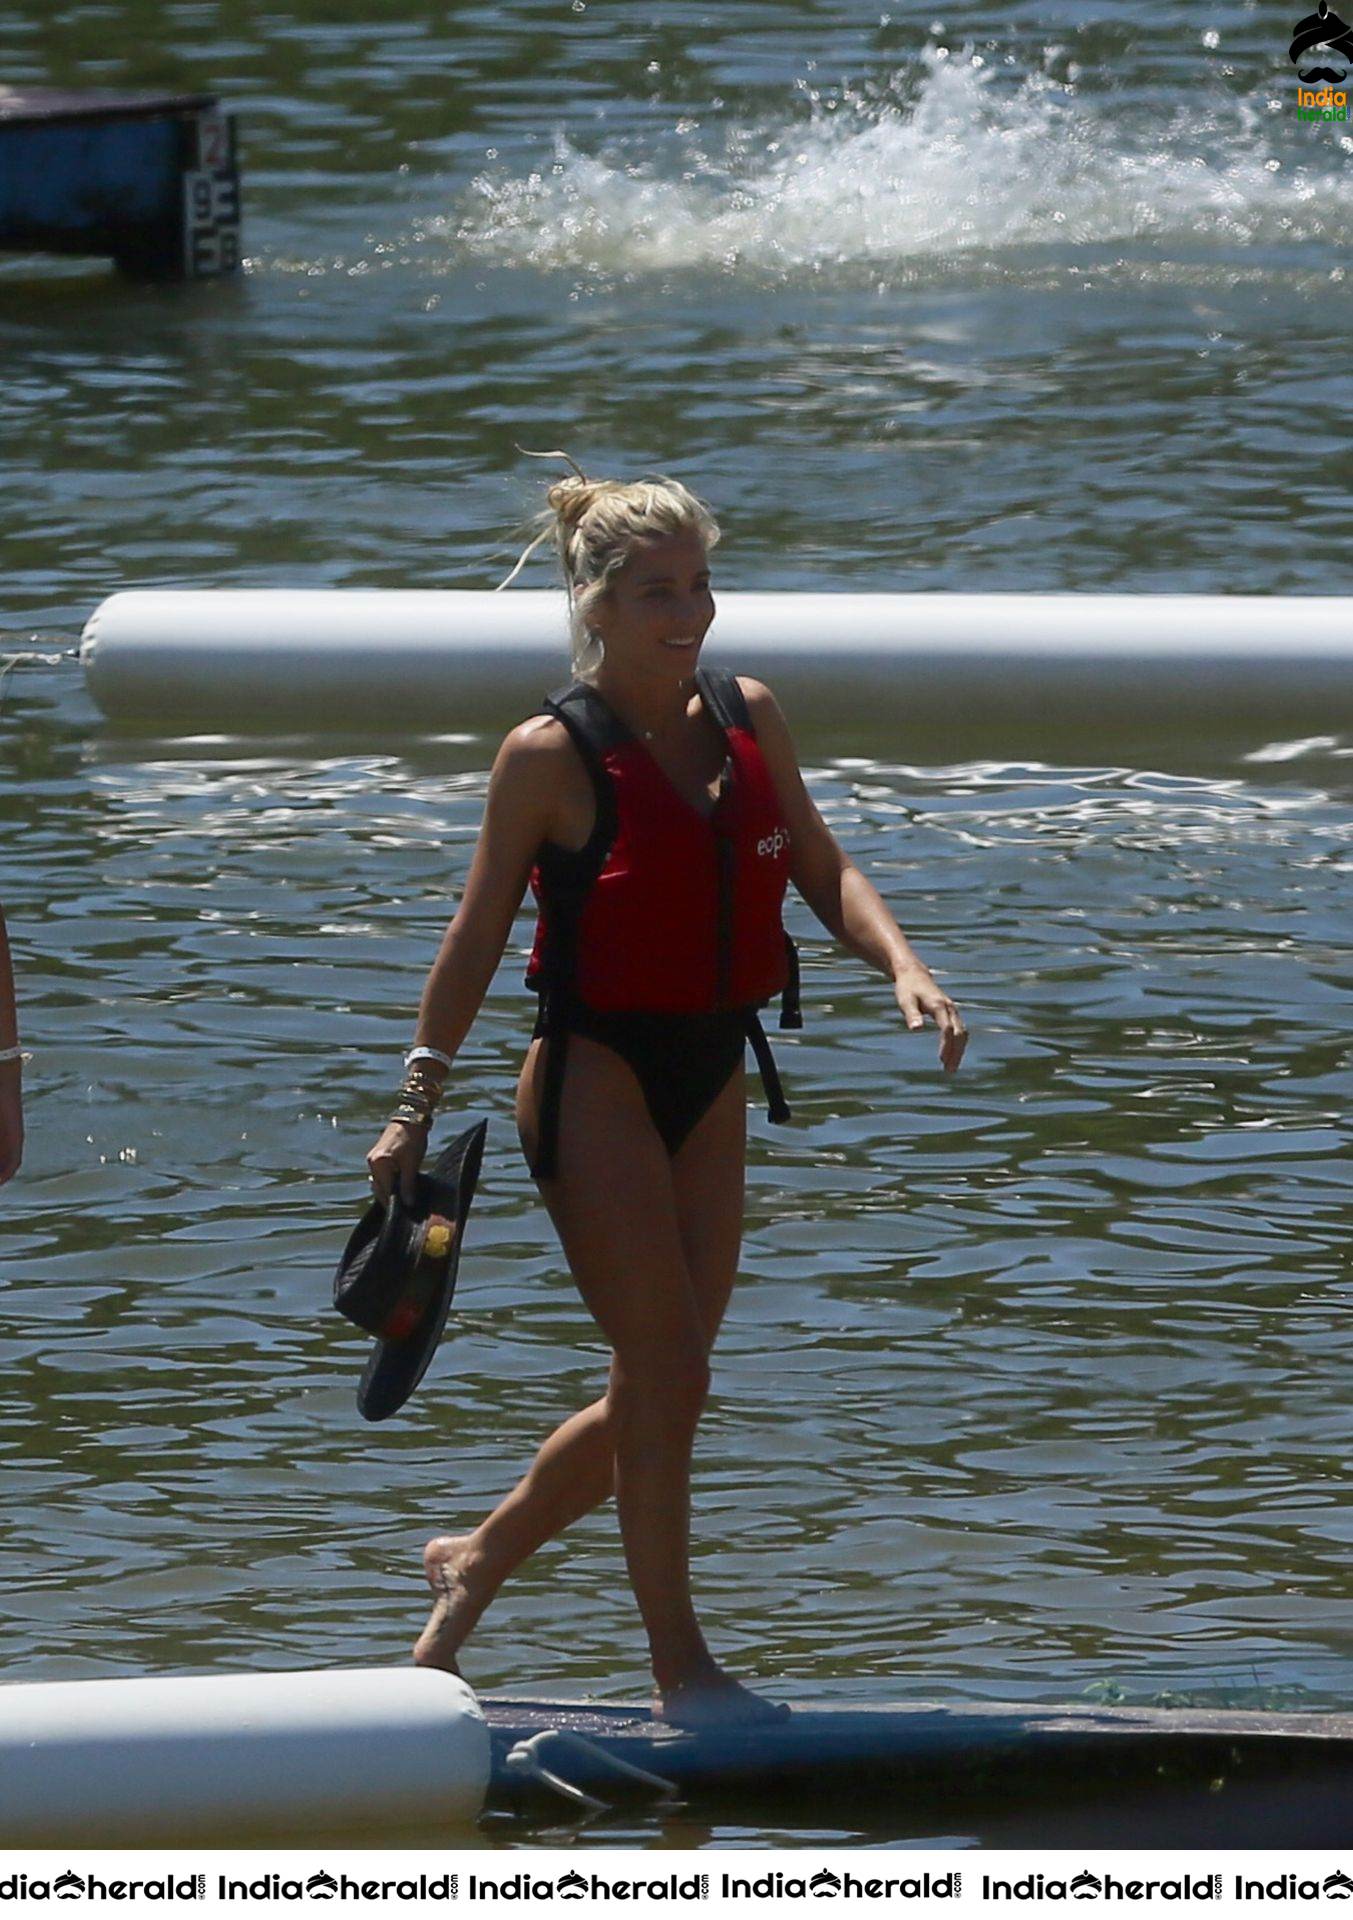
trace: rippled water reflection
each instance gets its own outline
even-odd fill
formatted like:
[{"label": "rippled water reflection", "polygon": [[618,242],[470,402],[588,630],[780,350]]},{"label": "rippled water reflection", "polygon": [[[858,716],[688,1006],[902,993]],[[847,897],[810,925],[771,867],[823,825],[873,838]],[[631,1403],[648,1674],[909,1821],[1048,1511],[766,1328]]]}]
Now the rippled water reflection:
[{"label": "rippled water reflection", "polygon": [[[566,445],[597,471],[675,470],[710,495],[724,527],[720,586],[1329,593],[1347,589],[1347,139],[1293,119],[1284,20],[1247,4],[1120,6],[1103,21],[1053,0],[980,7],[669,6],[651,20],[516,0],[495,12],[441,5],[374,26],[367,8],[103,7],[18,8],[6,77],[12,84],[217,87],[243,113],[248,270],[235,287],[135,288],[86,263],[0,263],[0,630],[68,635],[119,585],[495,585],[541,477],[512,447]],[[1300,1705],[1346,1701],[1353,1626],[1347,1584],[1349,724],[1347,710],[1132,724],[1089,691],[1073,726],[1021,699],[976,720],[935,693],[898,721],[787,699],[815,797],[959,995],[975,1037],[957,1081],[798,908],[809,1025],[782,1045],[796,1125],[772,1130],[755,1107],[745,1277],[724,1336],[697,1481],[699,1589],[720,1648],[794,1697],[1058,1699],[1082,1693]],[[494,1118],[452,1340],[405,1419],[365,1431],[352,1406],[362,1344],[325,1306],[333,1260],[362,1197],[361,1163],[477,826],[492,739],[130,742],[105,733],[64,665],[5,682],[0,849],[33,1059],[25,1173],[4,1195],[0,1405],[6,1674],[21,1678],[401,1660],[421,1618],[416,1552],[427,1531],[482,1512],[550,1424],[595,1389],[603,1362],[514,1147],[510,1090],[528,1026],[516,959],[505,965],[461,1059],[456,1105]],[[478,1637],[468,1670],[483,1685],[630,1694],[644,1669],[611,1518],[600,1515],[522,1574]]]},{"label": "rippled water reflection", "polygon": [[[724,1337],[699,1459],[697,1582],[719,1645],[794,1696],[1050,1699],[1083,1692],[1335,1704],[1345,1696],[1352,1613],[1345,1592],[1348,1155],[1347,746],[1263,753],[1207,779],[1141,768],[819,758],[807,724],[801,742],[818,804],[961,995],[975,1038],[956,1081],[797,905],[809,1025],[781,1044],[797,1122],[772,1130],[755,1108],[745,1273]],[[510,1088],[527,1029],[518,934],[457,1071],[455,1109],[492,1114],[491,1149],[451,1341],[405,1419],[364,1430],[352,1402],[362,1345],[325,1306],[334,1256],[361,1197],[360,1165],[429,959],[467,868],[492,743],[478,737],[311,759],[264,751],[91,746],[31,681],[25,718],[33,769],[7,902],[24,944],[32,1142],[24,1179],[7,1194],[7,1310],[0,1395],[8,1521],[8,1670],[18,1677],[400,1659],[420,1618],[416,1552],[427,1530],[479,1514],[549,1426],[597,1386],[603,1353],[566,1277],[512,1138]],[[468,1668],[478,1684],[627,1695],[642,1684],[643,1661],[611,1518],[599,1515],[524,1572],[481,1631]]]}]

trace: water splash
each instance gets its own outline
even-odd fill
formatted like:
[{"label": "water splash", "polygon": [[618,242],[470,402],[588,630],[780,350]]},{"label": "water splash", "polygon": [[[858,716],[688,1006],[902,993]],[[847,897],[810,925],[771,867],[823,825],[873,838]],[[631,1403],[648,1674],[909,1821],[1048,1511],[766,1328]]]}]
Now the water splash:
[{"label": "water splash", "polygon": [[1353,238],[1353,226],[1331,151],[1286,162],[1273,150],[1281,132],[1264,100],[1209,93],[1163,128],[1158,117],[1135,128],[1114,95],[1083,99],[1073,83],[1036,73],[1017,79],[979,54],[931,48],[920,71],[897,76],[871,95],[847,88],[800,124],[726,125],[717,155],[701,148],[697,123],[680,121],[657,151],[646,134],[643,159],[629,159],[620,147],[592,156],[556,135],[553,162],[522,175],[501,169],[478,175],[466,202],[450,216],[423,223],[420,237],[494,264],[615,274],[686,269],[791,275],[1003,250],[1179,240],[1208,247]]}]

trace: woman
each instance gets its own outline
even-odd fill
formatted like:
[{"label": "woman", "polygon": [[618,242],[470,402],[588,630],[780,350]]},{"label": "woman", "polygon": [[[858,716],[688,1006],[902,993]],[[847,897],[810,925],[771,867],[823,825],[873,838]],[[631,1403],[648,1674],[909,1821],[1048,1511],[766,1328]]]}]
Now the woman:
[{"label": "woman", "polygon": [[411,1190],[437,1096],[498,964],[529,879],[543,910],[530,972],[543,1004],[517,1087],[518,1135],[582,1296],[612,1348],[607,1394],[566,1421],[545,1443],[525,1478],[473,1533],[432,1539],[423,1560],[436,1603],[413,1657],[454,1671],[457,1650],[508,1574],[540,1546],[614,1492],[630,1578],[650,1643],[657,1716],[679,1727],[756,1723],[785,1713],[727,1676],[706,1646],[691,1598],[688,1560],[690,1455],[709,1380],[709,1356],[737,1274],[744,1207],[745,1041],[755,1044],[776,1118],[786,1114],[755,1008],[784,986],[793,1011],[794,965],[778,916],[787,878],[841,943],[889,977],[909,1029],[936,1021],[944,1069],[957,1070],[967,1038],[956,1009],[912,950],[874,888],[839,848],[805,789],[780,707],[758,680],[695,672],[713,612],[708,557],[720,534],[706,506],[676,482],[591,482],[575,473],[550,488],[539,541],[554,536],[570,592],[575,684],[558,703],[512,730],[497,753],[472,871],[427,983],[400,1107],[367,1158],[374,1191]]}]

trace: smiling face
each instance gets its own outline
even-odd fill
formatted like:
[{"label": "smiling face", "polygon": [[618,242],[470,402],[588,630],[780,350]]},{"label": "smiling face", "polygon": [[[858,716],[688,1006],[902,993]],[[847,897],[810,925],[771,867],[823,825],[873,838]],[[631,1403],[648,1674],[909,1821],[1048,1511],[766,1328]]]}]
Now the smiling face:
[{"label": "smiling face", "polygon": [[701,535],[693,530],[639,543],[590,613],[590,625],[604,643],[606,663],[611,667],[682,679],[694,671],[704,637],[715,613],[707,552]]}]

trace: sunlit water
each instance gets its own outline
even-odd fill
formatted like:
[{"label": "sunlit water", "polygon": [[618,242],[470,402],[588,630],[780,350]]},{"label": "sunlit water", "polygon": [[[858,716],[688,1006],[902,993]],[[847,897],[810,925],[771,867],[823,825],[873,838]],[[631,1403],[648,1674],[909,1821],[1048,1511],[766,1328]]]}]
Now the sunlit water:
[{"label": "sunlit water", "polygon": [[[86,265],[0,267],[0,627],[55,652],[118,585],[494,585],[542,477],[512,446],[568,446],[594,471],[675,470],[710,495],[725,529],[716,585],[1347,591],[1347,141],[1294,120],[1284,18],[1253,6],[1120,8],[1107,24],[1042,0],[993,40],[985,9],[668,9],[657,26],[531,5],[389,27],[167,5],[156,56],[80,4],[19,23],[11,81],[217,85],[244,112],[249,268],[237,286],[138,290]],[[1346,1704],[1353,1638],[1346,1569],[1350,717],[1333,709],[1299,732],[1176,730],[1123,763],[1089,723],[1058,752],[951,724],[823,730],[805,705],[791,714],[815,799],[961,1001],[975,1037],[956,1080],[797,904],[808,1025],[777,1044],[796,1121],[773,1129],[754,1100],[745,1271],[721,1344],[696,1483],[697,1591],[719,1650],[789,1698]],[[525,919],[458,1065],[452,1109],[492,1119],[452,1337],[404,1417],[367,1430],[352,1401],[365,1346],[326,1300],[425,970],[466,874],[494,738],[129,743],[103,730],[67,661],[4,682],[3,896],[21,973],[31,1145],[3,1206],[4,1661],[11,1679],[399,1661],[422,1620],[417,1553],[428,1532],[481,1514],[554,1422],[597,1390],[604,1361],[515,1148],[510,1093],[530,1021],[519,974]],[[645,1668],[611,1515],[596,1516],[522,1572],[477,1636],[466,1671],[488,1690],[636,1696]],[[793,1843],[774,1823],[709,1836]]]}]

